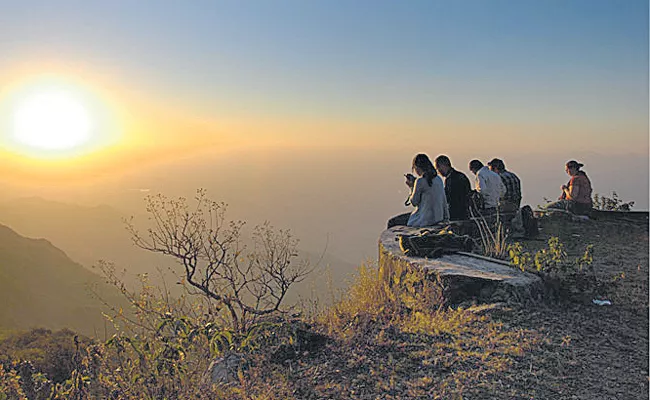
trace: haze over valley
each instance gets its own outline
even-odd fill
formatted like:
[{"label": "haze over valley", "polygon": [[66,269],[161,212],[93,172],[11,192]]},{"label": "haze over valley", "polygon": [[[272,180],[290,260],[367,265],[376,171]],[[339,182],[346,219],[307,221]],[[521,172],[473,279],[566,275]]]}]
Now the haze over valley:
[{"label": "haze over valley", "polygon": [[[95,177],[80,183],[5,184],[0,209],[0,220],[26,236],[48,238],[85,266],[102,258],[136,269],[146,255],[132,248],[123,220],[135,215],[137,221],[146,221],[144,196],[160,194],[170,197],[183,196],[192,200],[200,187],[206,189],[211,199],[228,203],[227,218],[246,221],[250,227],[268,220],[278,228],[289,228],[300,241],[302,250],[339,259],[348,267],[377,257],[377,236],[385,227],[387,218],[409,210],[402,204],[408,193],[401,174],[409,172],[412,155],[422,150],[433,157],[439,154],[448,154],[457,168],[472,178],[465,163],[475,157],[485,160],[498,156],[522,179],[523,203],[534,207],[544,203],[544,198],[555,199],[559,193],[559,186],[567,180],[562,164],[574,155],[574,151],[559,151],[555,154],[476,152],[448,152],[436,146],[430,150],[425,147],[397,143],[394,149],[367,149],[352,147],[306,148],[244,148],[231,152],[200,152],[166,162],[146,164],[115,176]],[[609,155],[583,151],[581,159],[593,183],[594,193],[610,196],[613,190],[625,201],[635,201],[635,210],[648,210],[648,157],[641,154]],[[432,142],[436,143],[436,133],[431,133]]]}]

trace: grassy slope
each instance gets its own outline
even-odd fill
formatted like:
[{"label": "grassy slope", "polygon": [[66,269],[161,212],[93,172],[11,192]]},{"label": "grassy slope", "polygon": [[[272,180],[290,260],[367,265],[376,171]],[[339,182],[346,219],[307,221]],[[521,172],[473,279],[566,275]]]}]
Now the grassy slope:
[{"label": "grassy slope", "polygon": [[103,307],[100,302],[90,294],[90,285],[94,286],[98,293],[113,304],[123,303],[116,291],[106,285],[101,277],[87,270],[67,257],[63,252],[44,239],[30,239],[21,236],[6,226],[0,225],[0,305],[0,326],[4,328],[19,329],[34,327],[46,327],[52,329],[69,328],[88,335],[97,334],[101,339],[104,331],[104,320],[101,314]]}]

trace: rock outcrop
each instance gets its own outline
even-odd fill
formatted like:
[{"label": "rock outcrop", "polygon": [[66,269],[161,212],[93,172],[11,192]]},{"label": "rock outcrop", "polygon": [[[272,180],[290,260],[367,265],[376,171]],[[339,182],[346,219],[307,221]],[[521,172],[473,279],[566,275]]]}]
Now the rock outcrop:
[{"label": "rock outcrop", "polygon": [[379,261],[385,277],[389,277],[399,264],[405,263],[414,268],[424,270],[430,278],[438,281],[442,287],[443,303],[448,304],[459,304],[467,301],[488,302],[518,302],[522,303],[539,300],[543,292],[543,286],[541,280],[538,276],[524,272],[510,266],[504,261],[482,257],[477,257],[459,254],[450,254],[437,258],[408,257],[400,250],[398,235],[418,235],[422,228],[411,228],[403,226],[397,226],[384,231],[381,235],[379,242]]}]

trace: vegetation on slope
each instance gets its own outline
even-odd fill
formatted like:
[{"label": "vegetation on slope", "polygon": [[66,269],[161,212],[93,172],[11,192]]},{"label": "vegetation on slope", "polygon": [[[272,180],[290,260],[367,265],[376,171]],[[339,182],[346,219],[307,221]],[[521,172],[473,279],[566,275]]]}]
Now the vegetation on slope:
[{"label": "vegetation on slope", "polygon": [[[146,284],[137,296],[130,297],[134,306],[144,311],[132,322],[118,314],[114,316],[123,328],[110,342],[93,344],[85,350],[80,345],[74,357],[76,367],[68,380],[58,386],[41,385],[65,398],[161,399],[165,398],[244,399],[376,399],[431,399],[489,398],[500,399],[596,399],[609,398],[646,399],[648,392],[648,225],[614,221],[591,221],[578,224],[544,218],[540,240],[523,243],[520,251],[535,254],[546,247],[551,236],[559,238],[551,244],[567,260],[580,259],[588,245],[593,244],[593,270],[598,295],[612,301],[612,306],[595,306],[589,297],[566,296],[528,307],[500,304],[439,308],[439,286],[404,265],[388,276],[382,266],[362,265],[356,282],[336,304],[301,320],[275,314],[242,333],[214,323],[204,305],[182,299],[172,301]],[[0,384],[9,398],[23,398],[29,388],[29,398],[50,398],[18,378],[18,364],[1,370]],[[214,384],[208,373],[211,360],[234,360],[233,372]]]},{"label": "vegetation on slope", "polygon": [[0,327],[7,329],[24,329],[34,327],[43,327],[53,329],[69,328],[87,335],[101,336],[105,331],[106,323],[101,311],[106,310],[101,300],[93,297],[92,291],[108,301],[118,306],[126,304],[117,291],[106,284],[100,276],[85,269],[71,260],[60,250],[44,239],[31,239],[20,236],[8,227],[0,225],[0,305]]}]

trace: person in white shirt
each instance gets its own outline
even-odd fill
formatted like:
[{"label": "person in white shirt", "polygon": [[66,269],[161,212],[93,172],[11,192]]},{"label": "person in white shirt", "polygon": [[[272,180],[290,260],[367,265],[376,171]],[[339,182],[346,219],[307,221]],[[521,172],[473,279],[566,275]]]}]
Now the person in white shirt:
[{"label": "person in white shirt", "polygon": [[505,195],[506,189],[499,175],[483,165],[481,161],[477,160],[472,160],[469,164],[469,168],[472,173],[476,175],[475,184],[475,190],[482,195],[484,203],[484,210],[489,211],[494,210],[498,207],[500,199]]},{"label": "person in white shirt", "polygon": [[443,181],[438,175],[429,157],[425,154],[419,154],[414,157],[412,165],[412,170],[420,177],[417,178],[409,173],[406,177],[406,184],[412,190],[408,200],[411,205],[415,206],[415,210],[411,213],[400,215],[391,219],[388,223],[388,228],[398,225],[405,225],[415,227],[431,226],[444,221],[449,221],[449,211]]}]

